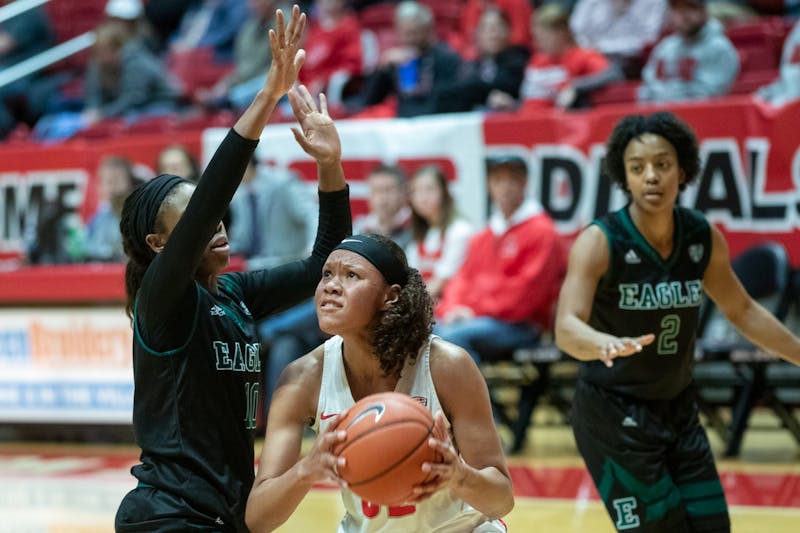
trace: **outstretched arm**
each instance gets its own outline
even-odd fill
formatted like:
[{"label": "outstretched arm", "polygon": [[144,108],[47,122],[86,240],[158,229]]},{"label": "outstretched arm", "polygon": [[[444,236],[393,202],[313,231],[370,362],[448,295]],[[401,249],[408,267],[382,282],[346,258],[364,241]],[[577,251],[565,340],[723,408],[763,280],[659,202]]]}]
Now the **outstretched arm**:
[{"label": "outstretched arm", "polygon": [[595,330],[588,323],[598,283],[609,267],[610,255],[607,237],[598,226],[592,225],[581,233],[573,245],[570,254],[567,274],[559,296],[555,333],[557,347],[575,358],[583,361],[602,360],[608,367],[612,366],[615,357],[632,355],[641,351],[642,346],[652,343],[655,337],[651,333],[634,338],[626,337],[617,337]]},{"label": "outstretched arm", "polygon": [[195,274],[203,254],[242,178],[246,166],[252,155],[258,139],[278,100],[294,83],[305,54],[299,47],[301,34],[305,25],[305,15],[295,6],[288,27],[284,26],[283,13],[277,10],[276,30],[270,30],[273,59],[265,85],[214,154],[184,212],[161,252],[148,269],[140,290],[138,306],[147,322],[142,324],[149,340],[159,339],[160,346],[150,346],[156,349],[171,349],[183,343],[191,327],[191,316],[186,322],[186,327],[175,327],[173,318],[177,308],[182,306],[190,315],[195,293],[193,285]]},{"label": "outstretched arm", "polygon": [[712,226],[712,247],[711,258],[703,280],[705,291],[730,322],[734,324],[748,340],[770,352],[790,362],[800,365],[800,339],[793,334],[773,315],[750,297],[733,271],[729,258],[729,250],[725,238],[717,228]]},{"label": "outstretched arm", "polygon": [[318,229],[313,249],[309,257],[277,267],[238,275],[243,286],[247,304],[257,319],[278,310],[295,304],[311,296],[320,278],[322,265],[335,246],[345,237],[351,234],[351,220],[349,196],[341,164],[341,143],[334,123],[328,114],[326,98],[321,93],[319,108],[305,86],[289,89],[289,99],[299,126],[292,128],[295,138],[305,152],[314,158],[318,167],[320,204]]},{"label": "outstretched arm", "polygon": [[287,28],[285,25],[283,13],[279,8],[276,12],[276,29],[269,29],[269,37],[272,54],[272,59],[264,87],[257,94],[254,100],[236,123],[233,129],[243,137],[249,139],[258,140],[272,113],[278,101],[286,94],[296,81],[300,69],[305,59],[305,51],[299,48],[306,23],[306,15],[300,13],[299,7],[295,5],[292,10],[292,17]]}]

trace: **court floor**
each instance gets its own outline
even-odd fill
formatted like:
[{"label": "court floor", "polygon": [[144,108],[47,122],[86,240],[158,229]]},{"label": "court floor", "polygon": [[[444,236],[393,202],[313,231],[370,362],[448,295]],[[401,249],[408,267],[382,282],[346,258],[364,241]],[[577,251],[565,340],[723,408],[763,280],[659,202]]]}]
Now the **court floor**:
[{"label": "court floor", "polygon": [[[130,445],[116,445],[15,442],[0,442],[0,533],[96,533],[113,531],[113,517],[120,499],[135,483],[128,470],[137,461],[137,449]],[[547,424],[548,413],[539,413],[524,453],[509,459],[516,496],[516,506],[506,520],[511,532],[553,531],[564,532],[610,532],[614,531],[577,453],[568,426]],[[777,421],[761,412],[745,437],[741,458],[717,461],[731,511],[733,531],[740,533],[796,533],[800,523],[800,448],[786,431],[777,429]],[[310,533],[334,531],[343,510],[337,491],[321,488],[312,491],[291,518],[279,531]],[[712,444],[717,452],[722,444],[711,434]]]}]

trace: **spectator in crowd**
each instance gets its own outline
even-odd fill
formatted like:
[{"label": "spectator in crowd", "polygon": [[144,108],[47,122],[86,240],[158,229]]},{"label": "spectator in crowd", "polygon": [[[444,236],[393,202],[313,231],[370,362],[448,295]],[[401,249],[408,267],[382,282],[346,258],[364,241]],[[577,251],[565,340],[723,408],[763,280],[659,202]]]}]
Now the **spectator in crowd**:
[{"label": "spectator in crowd", "polygon": [[551,326],[558,290],[565,272],[565,250],[554,224],[536,200],[526,198],[527,166],[524,160],[516,156],[491,158],[487,165],[488,190],[494,209],[486,228],[474,236],[470,242],[464,263],[445,287],[443,295],[435,310],[438,324],[433,331],[443,338],[465,348],[478,363],[482,357],[495,357],[505,355],[513,349],[535,345],[542,330]]},{"label": "spectator in crowd", "polygon": [[231,252],[242,255],[247,261],[247,270],[258,270],[268,268],[304,257],[311,249],[313,242],[317,210],[310,193],[293,173],[273,167],[265,167],[253,159],[246,168],[240,187],[231,201],[231,222],[229,233]]},{"label": "spectator in crowd", "polygon": [[519,92],[529,55],[528,49],[510,44],[510,19],[507,13],[496,7],[489,6],[481,16],[476,35],[477,55],[475,59],[464,63],[458,80],[440,93],[439,110],[450,112],[468,111],[473,109],[486,107],[489,95],[493,90],[502,91],[515,99],[519,97]]},{"label": "spectator in crowd", "polygon": [[758,89],[756,96],[775,106],[781,106],[800,98],[800,20],[798,20],[784,42],[780,67],[780,77],[771,84]]},{"label": "spectator in crowd", "polygon": [[233,51],[234,71],[224,77],[210,89],[200,89],[195,96],[201,103],[218,107],[232,106],[237,109],[245,108],[263,85],[271,60],[270,42],[267,37],[268,31],[273,23],[276,9],[281,8],[286,12],[288,4],[277,0],[248,0],[249,15],[236,36]]},{"label": "spectator in crowd", "polygon": [[88,125],[105,118],[125,116],[127,118],[142,114],[160,114],[174,111],[178,92],[173,81],[165,75],[162,63],[126,31],[119,23],[111,21],[103,24],[98,28],[92,58],[89,63],[85,81],[83,118]]},{"label": "spectator in crowd", "polygon": [[105,13],[108,19],[115,21],[127,29],[133,40],[137,39],[140,43],[154,53],[159,50],[159,42],[152,28],[149,23],[144,17],[144,7],[141,0],[108,0],[105,9]]},{"label": "spectator in crowd", "polygon": [[356,218],[353,222],[354,234],[378,233],[389,237],[405,249],[411,240],[411,212],[408,204],[406,176],[402,169],[396,166],[378,165],[369,175],[366,179],[368,187],[368,213]]},{"label": "spectator in crowd", "polygon": [[198,1],[196,0],[172,0],[168,1],[146,1],[144,7],[144,16],[155,32],[160,44],[162,50],[169,39],[177,30],[185,13]]},{"label": "spectator in crowd", "polygon": [[461,58],[445,44],[436,42],[436,31],[433,14],[429,7],[414,1],[402,1],[397,7],[395,14],[395,29],[400,46],[385,51],[380,60],[380,64],[368,78],[361,96],[363,105],[370,106],[381,103],[391,95],[397,95],[397,115],[401,117],[410,117],[440,112],[436,105],[440,100],[438,94],[456,78],[461,64]]},{"label": "spectator in crowd", "polygon": [[[53,43],[53,36],[49,21],[43,8],[36,7],[0,22],[0,72],[49,48]],[[0,87],[0,139],[8,134],[15,126],[18,120],[25,120],[32,122],[44,111],[44,94],[41,99],[32,97],[42,92],[41,85],[44,81],[39,74],[30,74]],[[0,0],[0,5],[10,4],[10,0]]]},{"label": "spectator in crowd", "polygon": [[345,0],[317,0],[308,26],[304,48],[306,52],[306,60],[300,75],[300,79],[312,93],[325,92],[329,99],[329,103],[335,105],[341,103],[343,92],[349,80],[355,79],[361,74],[363,67],[361,41],[361,30],[358,18],[346,8]]},{"label": "spectator in crowd", "polygon": [[509,32],[508,41],[511,45],[527,49],[531,49],[532,41],[529,22],[533,11],[531,0],[466,0],[461,21],[462,35],[466,43],[473,43],[480,40],[479,34],[481,21],[486,10],[490,8],[496,8],[507,14],[509,22]]},{"label": "spectator in crowd", "polygon": [[89,220],[86,229],[85,254],[85,261],[108,262],[123,261],[125,257],[119,228],[120,216],[125,199],[140,181],[135,177],[131,161],[124,157],[118,156],[107,156],[101,162],[97,170],[98,190],[98,206],[96,211]]},{"label": "spectator in crowd", "polygon": [[82,262],[85,244],[85,234],[77,211],[81,205],[82,196],[77,189],[73,189],[54,198],[44,198],[39,207],[33,233],[26,240],[26,251],[27,261],[32,264],[58,264]]},{"label": "spectator in crowd", "polygon": [[198,163],[196,159],[185,146],[179,144],[175,144],[166,147],[159,153],[156,163],[157,174],[171,174],[181,176],[190,181],[196,183],[199,181],[200,171]]},{"label": "spectator in crowd", "polygon": [[709,17],[704,0],[669,0],[671,24],[677,32],[662,39],[653,50],[642,73],[643,85],[639,88],[638,99],[643,102],[669,102],[702,99],[725,95],[735,80],[739,70],[739,56],[734,46],[724,33],[722,25],[716,20]]},{"label": "spectator in crowd", "polygon": [[[34,137],[41,141],[56,141],[66,138],[104,119],[121,118],[132,122],[144,116],[164,115],[176,109],[179,93],[177,85],[165,71],[160,61],[118,21],[110,20],[99,25],[84,81],[84,93],[83,102],[72,103],[67,101],[53,104],[58,98],[57,94],[51,104],[56,111],[39,119],[34,130]],[[74,111],[74,107],[82,111]]]},{"label": "spectator in crowd", "polygon": [[[569,25],[569,13],[557,4],[547,4],[536,11],[531,20],[536,46],[536,51],[528,63],[520,93],[524,109],[534,109],[556,105],[562,108],[584,107],[588,105],[591,91],[621,78],[622,72],[598,51],[577,46]],[[500,91],[493,91],[489,98],[490,109],[507,110],[513,108],[518,104],[511,94]]]},{"label": "spectator in crowd", "polygon": [[667,15],[667,0],[578,0],[570,16],[569,24],[578,46],[599,51],[610,61],[618,65],[628,79],[639,79],[643,64],[643,55],[645,48],[658,40]]},{"label": "spectator in crowd", "polygon": [[249,14],[247,2],[240,0],[201,0],[186,11],[182,17],[178,30],[172,36],[169,47],[172,53],[185,51],[200,48],[209,48],[213,50],[215,59],[219,61],[230,61],[232,57],[234,44],[236,37]]},{"label": "spectator in crowd", "polygon": [[434,303],[438,302],[447,283],[462,265],[473,229],[471,223],[459,215],[448,185],[447,178],[439,166],[427,166],[418,170],[411,179],[409,197],[412,215],[412,240],[405,250],[410,266],[418,270]]}]

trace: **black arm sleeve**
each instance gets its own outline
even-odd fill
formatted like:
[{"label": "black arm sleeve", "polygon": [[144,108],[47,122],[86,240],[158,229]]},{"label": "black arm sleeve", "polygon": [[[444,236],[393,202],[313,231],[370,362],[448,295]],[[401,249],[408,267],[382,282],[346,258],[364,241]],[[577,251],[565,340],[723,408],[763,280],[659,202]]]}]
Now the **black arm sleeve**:
[{"label": "black arm sleeve", "polygon": [[321,276],[321,269],[330,252],[347,236],[351,234],[351,218],[349,196],[349,191],[347,187],[339,191],[319,193],[319,221],[315,243],[310,257],[273,268],[253,272],[230,274],[230,278],[239,285],[244,300],[256,321],[276,312],[293,306],[312,296]]},{"label": "black arm sleeve", "polygon": [[173,349],[185,343],[190,332],[194,317],[196,303],[195,274],[203,254],[240,182],[258,141],[245,139],[231,129],[212,158],[183,214],[169,238],[164,249],[149,266],[138,294],[137,315],[139,327],[145,341],[151,349],[159,351]]}]

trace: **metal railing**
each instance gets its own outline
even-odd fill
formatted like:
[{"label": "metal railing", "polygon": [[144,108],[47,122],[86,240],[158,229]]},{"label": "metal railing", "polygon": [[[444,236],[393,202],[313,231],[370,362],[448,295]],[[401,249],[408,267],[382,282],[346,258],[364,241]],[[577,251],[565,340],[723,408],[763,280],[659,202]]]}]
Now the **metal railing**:
[{"label": "metal railing", "polygon": [[[95,43],[95,33],[90,31],[59,44],[47,50],[0,71],[0,88],[16,81],[90,47]],[[19,0],[0,8],[0,23],[11,18],[50,1],[48,0]]]}]

